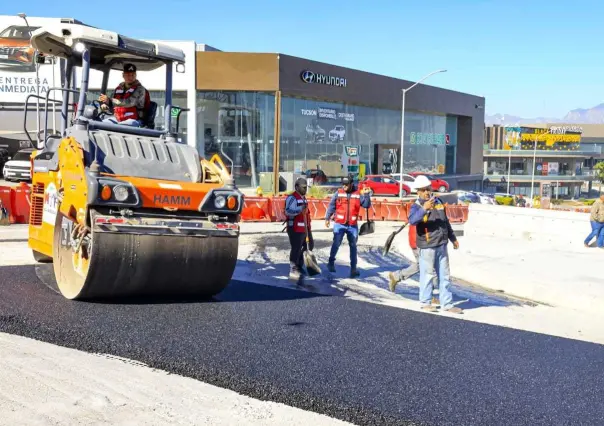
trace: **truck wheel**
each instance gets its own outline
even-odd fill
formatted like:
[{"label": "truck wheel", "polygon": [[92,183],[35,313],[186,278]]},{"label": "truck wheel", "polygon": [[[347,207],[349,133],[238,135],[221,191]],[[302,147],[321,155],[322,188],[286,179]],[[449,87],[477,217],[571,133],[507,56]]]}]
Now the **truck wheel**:
[{"label": "truck wheel", "polygon": [[446,188],[443,184],[443,186],[440,186],[438,190],[438,191],[442,193],[446,192]]}]

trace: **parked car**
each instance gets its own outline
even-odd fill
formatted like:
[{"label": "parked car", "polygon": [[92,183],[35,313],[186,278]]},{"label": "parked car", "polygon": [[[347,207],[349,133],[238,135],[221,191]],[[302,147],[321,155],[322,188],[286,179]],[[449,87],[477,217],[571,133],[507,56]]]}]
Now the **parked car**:
[{"label": "parked car", "polygon": [[468,191],[463,191],[459,190],[461,191],[455,191],[458,197],[458,201],[464,202],[477,203],[481,203],[481,201],[480,196],[475,193]]},{"label": "parked car", "polygon": [[30,27],[22,25],[14,25],[6,28],[0,32],[0,68],[5,68],[14,71],[30,72],[35,71],[34,50],[30,43],[31,33],[40,27]]},{"label": "parked car", "polygon": [[331,141],[335,141],[340,140],[338,141],[343,141],[346,133],[345,129],[343,125],[336,125],[329,133],[329,138]]},{"label": "parked car", "polygon": [[11,159],[4,164],[3,171],[3,178],[7,181],[31,181],[31,168],[30,157],[34,149],[29,148],[18,151]]},{"label": "parked car", "polygon": [[[413,176],[408,174],[403,174],[403,183],[409,186],[412,194],[417,192],[416,188],[414,188],[413,184],[414,184],[416,177]],[[390,175],[396,180],[399,181],[400,179],[401,174],[399,173],[394,173]]]},{"label": "parked car", "polygon": [[410,172],[409,175],[416,177],[420,175],[425,175],[431,182],[433,192],[434,191],[440,192],[442,193],[449,192],[450,188],[448,182],[433,175],[420,172]]},{"label": "parked car", "polygon": [[[360,181],[359,188],[369,187],[371,191],[370,195],[384,195],[399,196],[399,181],[387,175],[367,175]],[[403,183],[403,197],[411,193],[411,188],[407,185]]]},{"label": "parked car", "polygon": [[486,204],[495,205],[496,203],[494,195],[486,193],[477,192],[473,194],[475,194],[479,197],[481,205],[482,204]]},{"label": "parked car", "polygon": [[328,179],[326,175],[323,171],[324,170],[316,169],[308,169],[310,170],[306,170],[305,175],[308,178],[312,178],[313,180],[313,185],[321,185],[325,183],[327,183]]}]

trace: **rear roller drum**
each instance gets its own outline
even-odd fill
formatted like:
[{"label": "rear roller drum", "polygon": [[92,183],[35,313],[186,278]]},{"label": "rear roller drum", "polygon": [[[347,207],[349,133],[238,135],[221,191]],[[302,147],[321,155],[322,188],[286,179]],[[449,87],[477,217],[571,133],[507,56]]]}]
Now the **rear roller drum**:
[{"label": "rear roller drum", "polygon": [[55,258],[54,267],[58,288],[65,297],[71,299],[99,299],[134,296],[187,296],[210,297],[219,293],[229,284],[236,265],[238,250],[238,237],[211,237],[143,235],[97,233],[87,228],[83,228],[59,213],[57,217],[53,246]]}]

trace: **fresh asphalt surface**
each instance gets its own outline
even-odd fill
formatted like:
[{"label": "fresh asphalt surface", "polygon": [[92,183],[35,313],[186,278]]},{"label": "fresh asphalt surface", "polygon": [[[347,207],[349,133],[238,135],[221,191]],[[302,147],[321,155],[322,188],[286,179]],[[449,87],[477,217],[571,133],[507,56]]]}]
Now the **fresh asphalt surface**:
[{"label": "fresh asphalt surface", "polygon": [[604,346],[449,318],[440,314],[431,315],[338,297],[329,297],[273,287],[235,282],[213,301],[122,301],[117,304],[69,302],[43,284],[51,274],[52,265],[0,267],[0,330],[86,351],[105,353],[141,361],[153,367],[188,376],[261,399],[267,399],[322,413],[358,424],[524,424],[600,424],[604,415]]}]

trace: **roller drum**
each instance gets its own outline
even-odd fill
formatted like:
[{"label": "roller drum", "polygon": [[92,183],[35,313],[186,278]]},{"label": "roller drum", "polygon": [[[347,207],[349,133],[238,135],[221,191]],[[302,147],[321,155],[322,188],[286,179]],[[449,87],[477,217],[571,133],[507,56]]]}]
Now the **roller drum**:
[{"label": "roller drum", "polygon": [[65,239],[66,232],[61,227],[70,221],[64,217],[58,217],[54,240],[55,260],[54,265],[57,284],[64,296],[70,299],[96,299],[119,298],[134,296],[161,296],[176,297],[183,296],[210,297],[219,293],[229,284],[236,265],[238,250],[238,237],[206,237],[183,235],[159,235],[98,232],[91,231],[91,249],[87,259],[82,259],[73,252],[72,248],[61,243],[61,238]]}]

